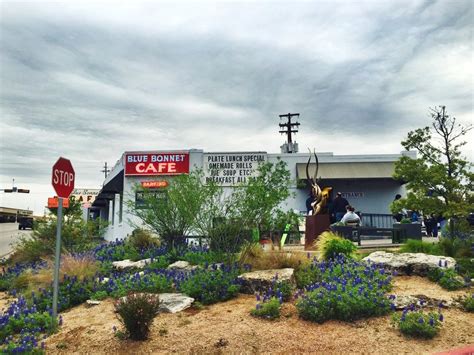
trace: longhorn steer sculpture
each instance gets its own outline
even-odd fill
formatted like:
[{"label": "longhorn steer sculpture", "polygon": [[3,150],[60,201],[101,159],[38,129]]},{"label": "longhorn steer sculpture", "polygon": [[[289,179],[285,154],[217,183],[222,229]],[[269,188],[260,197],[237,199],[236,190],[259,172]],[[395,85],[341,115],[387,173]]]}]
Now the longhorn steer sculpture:
[{"label": "longhorn steer sculpture", "polygon": [[[310,153],[308,161],[306,165],[306,172],[307,180],[311,185],[311,194],[313,198],[313,202],[311,204],[312,209],[311,214],[314,215],[320,214],[325,206],[329,197],[329,192],[332,188],[325,188],[322,190],[318,184],[318,180],[317,177],[319,169],[319,161],[315,151],[315,149],[312,154],[310,149],[309,151]],[[316,170],[314,176],[310,178],[309,175],[309,167],[311,160],[311,154],[315,156]]]}]

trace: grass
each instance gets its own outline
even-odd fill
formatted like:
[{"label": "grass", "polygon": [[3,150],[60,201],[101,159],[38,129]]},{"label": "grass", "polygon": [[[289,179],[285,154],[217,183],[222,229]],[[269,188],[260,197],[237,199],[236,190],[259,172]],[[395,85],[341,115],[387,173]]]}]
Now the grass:
[{"label": "grass", "polygon": [[255,243],[250,243],[244,246],[239,256],[239,261],[240,265],[250,265],[253,270],[282,269],[280,268],[293,268],[297,270],[304,266],[309,264],[309,261],[305,253],[294,253],[275,250],[271,251],[264,251],[260,245]]},{"label": "grass", "polygon": [[313,245],[316,251],[319,252],[319,258],[323,260],[327,260],[335,258],[338,254],[343,254],[348,257],[352,258],[357,250],[357,247],[349,240],[343,238],[336,233],[326,231],[321,234],[314,243]]},{"label": "grass", "polygon": [[[93,277],[99,269],[99,263],[91,256],[74,256],[70,254],[65,254],[61,259],[59,277],[61,280],[64,276],[77,277],[79,281]],[[40,288],[47,288],[53,281],[54,262],[50,260],[47,267],[36,271],[28,269],[21,274],[13,282],[13,288],[25,290],[25,294],[30,294]]]}]

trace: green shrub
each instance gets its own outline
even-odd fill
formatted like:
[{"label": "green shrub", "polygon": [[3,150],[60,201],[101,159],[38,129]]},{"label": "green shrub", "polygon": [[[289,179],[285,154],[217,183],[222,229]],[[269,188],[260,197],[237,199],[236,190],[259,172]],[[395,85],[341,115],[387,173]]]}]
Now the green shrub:
[{"label": "green shrub", "polygon": [[157,273],[146,273],[144,276],[137,273],[132,275],[126,274],[119,278],[115,279],[114,284],[109,293],[111,296],[116,298],[124,296],[131,292],[141,292],[158,293],[171,292],[173,289],[172,280],[164,275]]},{"label": "green shrub", "polygon": [[306,267],[295,271],[295,276],[296,286],[301,289],[316,282],[320,281],[322,277],[322,273],[321,270],[312,263]]},{"label": "green shrub", "polygon": [[428,271],[428,277],[430,281],[436,282],[443,288],[449,290],[457,290],[464,287],[465,283],[463,282],[461,277],[456,273],[454,269],[447,269],[438,268]]},{"label": "green shrub", "polygon": [[163,255],[153,258],[153,261],[148,264],[145,268],[148,269],[165,269],[171,264],[168,256],[166,255]]},{"label": "green shrub", "polygon": [[400,252],[405,253],[423,253],[433,255],[442,255],[441,251],[440,251],[438,246],[434,243],[424,242],[420,240],[408,239],[406,243],[402,245],[401,249],[400,247]]},{"label": "green shrub", "polygon": [[373,264],[367,265],[340,256],[336,259],[328,262],[314,263],[314,267],[319,269],[319,275],[314,272],[310,275],[317,275],[319,281],[306,286],[306,293],[302,289],[296,294],[299,298],[296,304],[300,317],[304,319],[320,323],[330,319],[336,319],[346,321],[352,321],[357,319],[386,314],[390,307],[390,302],[385,296],[385,292],[391,288],[391,276]]},{"label": "green shrub", "polygon": [[[93,249],[102,241],[101,237],[105,231],[106,223],[99,221],[91,221],[85,222],[82,217],[82,210],[79,202],[70,200],[70,207],[65,209],[63,214],[64,218],[62,226],[61,239],[61,246],[63,250],[71,252],[82,252]],[[32,234],[27,236],[21,236],[15,244],[13,253],[11,257],[12,262],[23,262],[38,261],[44,258],[54,255],[56,235],[57,220],[55,217],[56,209],[52,209],[53,216],[35,221],[35,227]]]},{"label": "green shrub", "polygon": [[344,321],[353,321],[362,318],[383,315],[389,312],[389,303],[387,299],[374,290],[370,291],[363,295],[358,293],[355,289],[346,293],[342,289],[337,292],[331,292],[324,289],[319,290],[306,293],[306,298],[303,298],[296,303],[300,317],[304,319],[320,323],[330,319],[336,319]]},{"label": "green shrub", "polygon": [[91,295],[91,299],[94,300],[103,300],[107,298],[108,296],[107,292],[105,291],[97,291]]},{"label": "green shrub", "polygon": [[206,305],[230,299],[236,296],[240,290],[240,286],[237,281],[237,277],[239,274],[239,270],[227,268],[226,269],[206,270],[198,270],[178,285],[179,290],[198,301]]},{"label": "green shrub", "polygon": [[128,335],[133,340],[143,340],[147,339],[151,325],[154,319],[159,312],[160,301],[158,295],[144,294],[131,294],[126,297],[119,300],[115,305],[115,309],[119,317],[120,322],[124,325]]},{"label": "green shrub", "polygon": [[207,251],[189,251],[184,254],[180,259],[187,261],[193,265],[203,265],[208,264],[219,263],[227,261],[227,255],[219,252]]},{"label": "green shrub", "polygon": [[474,312],[474,293],[470,294],[466,294],[465,296],[461,297],[458,298],[459,303],[461,304],[463,309],[468,312]]},{"label": "green shrub", "polygon": [[438,244],[439,249],[442,255],[453,257],[473,257],[472,244],[474,242],[474,238],[472,237],[459,238],[457,237],[453,238],[441,237]]},{"label": "green shrub", "polygon": [[411,219],[407,218],[402,218],[400,221],[401,224],[410,224],[412,223]]},{"label": "green shrub", "polygon": [[340,254],[341,254],[347,257],[352,257],[357,248],[350,240],[345,239],[341,237],[337,234],[332,232],[325,232],[320,235],[315,243],[316,250],[320,253],[320,258],[324,260],[328,260],[336,258]]},{"label": "green shrub", "polygon": [[247,228],[237,221],[230,219],[221,219],[215,225],[210,232],[209,238],[211,251],[223,254],[233,254],[238,253],[244,244],[250,242],[252,239],[252,235],[248,228]]},{"label": "green shrub", "polygon": [[474,277],[474,258],[457,258],[456,261],[456,268],[458,273],[463,276],[469,279],[473,279]]},{"label": "green shrub", "polygon": [[253,316],[264,318],[267,319],[276,319],[280,317],[280,312],[281,306],[280,302],[276,297],[272,297],[271,299],[265,302],[257,304],[256,308],[250,311]]},{"label": "green shrub", "polygon": [[396,327],[405,335],[413,337],[430,339],[437,335],[441,326],[442,316],[443,315],[432,312],[426,314],[421,311],[412,311],[404,310],[402,314],[393,314],[392,320]]},{"label": "green shrub", "polygon": [[282,281],[278,282],[277,280],[275,288],[281,293],[282,299],[282,300],[286,302],[290,300],[292,296],[293,291],[293,287],[291,283],[287,281]]}]

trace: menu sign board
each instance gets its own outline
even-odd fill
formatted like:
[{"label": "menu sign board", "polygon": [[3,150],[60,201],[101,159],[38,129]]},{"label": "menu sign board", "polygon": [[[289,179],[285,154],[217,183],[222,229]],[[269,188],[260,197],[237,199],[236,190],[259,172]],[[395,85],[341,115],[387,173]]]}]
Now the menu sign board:
[{"label": "menu sign board", "polygon": [[189,153],[185,152],[174,152],[170,153],[166,152],[141,152],[137,153],[125,153],[125,175],[129,176],[133,175],[140,176],[174,175],[185,174],[189,173]]},{"label": "menu sign board", "polygon": [[267,160],[267,154],[264,152],[244,152],[240,153],[208,153],[203,155],[203,167],[205,182],[213,181],[222,186],[235,186],[246,182],[248,178],[256,177],[258,173],[258,166]]}]

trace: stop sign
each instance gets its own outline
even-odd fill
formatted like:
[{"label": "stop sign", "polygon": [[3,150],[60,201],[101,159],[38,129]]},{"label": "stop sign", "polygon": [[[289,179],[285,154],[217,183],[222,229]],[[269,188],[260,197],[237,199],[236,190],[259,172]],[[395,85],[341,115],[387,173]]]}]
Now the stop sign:
[{"label": "stop sign", "polygon": [[55,190],[58,197],[64,198],[68,198],[74,188],[75,173],[70,160],[60,157],[57,162],[53,165],[52,172],[52,184]]}]

